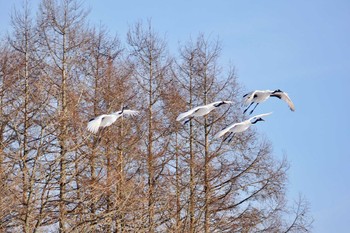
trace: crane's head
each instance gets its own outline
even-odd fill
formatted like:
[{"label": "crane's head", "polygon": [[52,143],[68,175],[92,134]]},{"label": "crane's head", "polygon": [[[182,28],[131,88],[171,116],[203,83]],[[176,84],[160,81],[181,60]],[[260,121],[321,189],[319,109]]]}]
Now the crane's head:
[{"label": "crane's head", "polygon": [[272,92],[274,93],[271,94],[279,93],[284,92],[279,89],[276,90]]},{"label": "crane's head", "polygon": [[234,102],[230,101],[222,101],[213,105],[216,107],[218,107],[225,104],[231,104]]},{"label": "crane's head", "polygon": [[266,121],[262,118],[260,117],[256,119],[254,119],[256,120],[251,123],[254,124],[258,122],[259,121]]},{"label": "crane's head", "polygon": [[129,109],[128,106],[124,106],[124,104],[121,110],[121,112],[122,114],[124,110]]}]

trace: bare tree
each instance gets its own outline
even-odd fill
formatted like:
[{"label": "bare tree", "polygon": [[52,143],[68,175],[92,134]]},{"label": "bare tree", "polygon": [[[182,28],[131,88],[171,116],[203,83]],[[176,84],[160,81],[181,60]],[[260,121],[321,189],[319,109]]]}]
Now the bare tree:
[{"label": "bare tree", "polygon": [[[127,123],[133,121],[130,119],[125,123],[123,119],[120,119],[110,127],[101,130],[89,145],[89,149],[85,152],[87,156],[90,171],[84,179],[90,181],[84,184],[83,193],[85,206],[90,206],[91,215],[83,220],[79,225],[79,228],[89,225],[91,229],[97,230],[97,225],[101,226],[105,231],[125,232],[126,215],[130,198],[133,198],[132,189],[124,188],[133,183],[131,179],[130,184],[126,183],[129,175],[133,176],[135,171],[128,174],[127,169],[128,163],[124,159],[125,154],[130,155],[130,150],[125,151],[125,148],[134,148],[138,137],[131,134],[131,124]],[[84,96],[86,103],[93,112],[86,110],[90,117],[105,113],[118,111],[123,105],[133,106],[132,102],[133,90],[130,80],[131,72],[127,65],[122,58],[122,50],[118,38],[110,39],[105,29],[101,28],[97,31],[93,30],[90,36],[91,39],[87,46],[85,58],[86,62],[84,72],[89,80],[87,90]]]},{"label": "bare tree", "polygon": [[[217,60],[220,52],[220,48],[217,42],[215,44],[211,44],[207,41],[201,35],[197,41],[198,60],[197,58],[198,76],[200,77],[200,81],[203,83],[202,88],[202,100],[204,105],[209,104],[210,98],[214,96],[211,92],[215,92],[215,95],[220,94],[214,87],[218,75]],[[210,231],[209,227],[210,210],[210,206],[211,186],[209,176],[210,169],[209,138],[209,133],[210,127],[207,116],[205,116],[203,124],[204,130],[204,185],[203,189],[204,193],[204,232],[208,233]]]},{"label": "bare tree", "polygon": [[286,225],[285,230],[282,231],[286,233],[289,232],[310,232],[312,228],[313,219],[312,218],[309,214],[309,203],[300,193],[298,200],[296,200],[293,206],[286,210],[287,216],[287,219],[291,219],[293,220],[289,223],[284,224]]},{"label": "bare tree", "polygon": [[171,84],[163,90],[163,94],[164,108],[168,110],[164,114],[164,120],[168,122],[167,128],[171,133],[169,136],[171,139],[168,153],[172,154],[169,164],[169,174],[164,177],[167,183],[173,185],[174,189],[167,194],[172,204],[168,207],[169,209],[171,221],[170,220],[167,226],[167,231],[174,232],[181,232],[185,225],[182,214],[185,206],[181,197],[184,195],[183,177],[186,171],[184,160],[183,143],[181,139],[181,134],[182,126],[176,120],[177,117],[186,106],[186,100],[180,91],[180,83],[178,75],[178,67],[173,65],[172,69],[171,80]]},{"label": "bare tree", "polygon": [[[187,45],[182,47],[180,51],[182,62],[179,67],[179,79],[184,95],[189,97],[187,110],[198,105],[203,105],[221,99],[232,99],[234,91],[228,92],[225,90],[230,86],[234,90],[236,83],[232,72],[223,81],[219,81],[220,69],[217,64],[217,60],[219,55],[220,49],[218,42],[211,43],[202,36],[201,34],[196,41],[190,41]],[[194,121],[190,119],[189,126],[189,133],[184,137],[188,139],[189,155],[189,201],[188,199],[189,206],[188,210],[189,216],[189,232],[200,231],[201,227],[200,220],[203,215],[204,231],[209,232],[209,222],[210,214],[209,210],[210,202],[210,162],[211,158],[210,153],[209,133],[212,129],[212,125],[216,120],[214,116],[209,119],[205,116],[202,122],[200,119]],[[199,197],[203,191],[204,195],[204,203],[202,204],[201,199],[194,200]],[[222,112],[221,115],[213,114],[218,118],[223,117]],[[200,134],[199,128],[203,127],[203,134]],[[200,185],[204,188],[198,193]],[[204,168],[203,175],[200,168]],[[202,158],[204,158],[203,164],[201,164]],[[203,150],[205,153],[198,153]]]},{"label": "bare tree", "polygon": [[47,96],[40,79],[42,66],[42,61],[38,52],[38,47],[37,40],[38,36],[35,25],[32,21],[28,3],[25,1],[22,12],[16,10],[12,16],[13,35],[9,36],[8,41],[11,46],[11,52],[14,58],[12,65],[14,72],[12,77],[16,84],[13,88],[7,91],[16,97],[9,106],[14,110],[10,120],[7,122],[8,132],[16,136],[8,148],[10,148],[8,155],[14,165],[13,176],[14,183],[17,187],[16,194],[21,197],[16,209],[18,223],[11,225],[16,229],[20,229],[24,232],[33,232],[37,231],[39,227],[45,223],[43,211],[46,201],[45,187],[50,180],[44,178],[43,167],[40,161],[42,158],[43,140],[46,126],[41,124],[38,120],[42,118],[46,104]]},{"label": "bare tree", "polygon": [[[17,10],[13,15],[12,22],[16,34],[13,40],[9,39],[12,46],[18,54],[18,77],[20,84],[20,88],[19,93],[23,92],[23,98],[20,104],[20,108],[23,109],[23,120],[20,120],[14,124],[14,127],[18,127],[18,130],[21,135],[19,138],[19,149],[20,147],[19,157],[20,161],[18,161],[21,179],[23,189],[22,192],[21,204],[22,208],[20,220],[23,221],[23,232],[27,232],[31,231],[31,213],[33,208],[31,199],[32,199],[31,195],[33,192],[33,181],[30,177],[31,172],[29,154],[30,150],[28,146],[30,122],[29,121],[30,108],[29,97],[30,99],[29,75],[34,72],[30,66],[30,56],[33,58],[32,54],[34,53],[33,44],[36,35],[35,35],[30,17],[30,14],[27,1],[24,7],[23,17]],[[18,114],[15,119],[21,118],[20,114]]]},{"label": "bare tree", "polygon": [[10,47],[7,44],[3,43],[1,44],[0,63],[0,132],[0,206],[1,210],[0,217],[0,230],[4,231],[12,225],[17,215],[13,214],[16,209],[16,196],[14,193],[15,188],[12,182],[9,181],[13,170],[12,162],[8,155],[9,153],[8,147],[12,144],[15,138],[12,131],[8,126],[10,120],[15,110],[10,107],[14,101],[14,95],[8,91],[14,88],[16,83],[14,79],[15,75],[14,75],[16,67],[14,65],[15,57],[11,51]]},{"label": "bare tree", "polygon": [[144,29],[142,23],[137,23],[129,30],[127,39],[131,49],[131,54],[130,59],[135,63],[135,78],[141,91],[140,99],[144,100],[142,103],[146,111],[147,116],[143,119],[148,123],[145,129],[147,132],[147,138],[144,142],[147,149],[147,161],[148,197],[148,232],[154,232],[156,228],[164,221],[159,213],[160,207],[157,214],[156,205],[161,205],[160,198],[163,198],[156,191],[160,191],[164,187],[157,185],[157,181],[161,180],[162,173],[164,170],[167,159],[164,155],[167,150],[168,142],[165,136],[167,132],[161,131],[164,127],[161,119],[162,107],[162,89],[168,82],[165,76],[169,69],[170,61],[167,55],[166,44],[153,30],[149,21],[148,27]]},{"label": "bare tree", "polygon": [[[193,98],[194,98],[193,88],[194,78],[197,72],[196,62],[195,60],[197,51],[193,45],[183,48],[181,52],[181,56],[183,63],[179,67],[180,72],[179,77],[184,77],[185,80],[181,82],[183,89],[189,93],[184,95],[189,97],[188,104],[188,108],[190,109],[194,107],[194,102]],[[189,198],[188,202],[189,224],[189,232],[194,232],[195,216],[195,166],[194,147],[193,124],[192,120],[190,120],[189,125],[189,170]]]},{"label": "bare tree", "polygon": [[[112,99],[110,98],[113,94],[109,92],[113,83],[112,78],[112,73],[114,68],[113,63],[114,61],[121,51],[119,47],[119,41],[116,39],[110,40],[106,31],[106,30],[101,27],[98,31],[94,29],[90,34],[90,40],[86,47],[86,51],[84,56],[85,64],[84,72],[86,73],[86,77],[91,80],[87,87],[87,91],[84,96],[86,97],[87,103],[92,103],[93,117],[103,113],[111,111],[116,105],[116,99]],[[96,219],[99,208],[95,203],[101,203],[101,199],[103,196],[100,189],[101,178],[101,170],[105,170],[104,163],[97,157],[101,156],[98,149],[102,137],[106,136],[103,131],[95,137],[90,145],[91,152],[87,152],[89,155],[88,161],[90,173],[89,175],[90,179],[89,183],[83,191],[90,194],[85,196],[89,199],[85,200],[90,203],[91,216],[87,219]],[[110,179],[110,153],[107,152],[107,171],[106,169],[107,183]],[[110,202],[108,195],[107,198],[107,212],[109,212]]]},{"label": "bare tree", "polygon": [[51,83],[57,88],[54,92],[53,99],[58,108],[55,114],[55,120],[57,123],[57,132],[56,132],[58,147],[58,152],[57,157],[59,164],[59,172],[58,176],[59,184],[58,194],[59,211],[59,232],[66,232],[68,225],[67,213],[68,195],[70,191],[67,186],[70,178],[68,177],[70,164],[68,159],[69,145],[69,132],[70,112],[68,112],[69,101],[68,96],[69,89],[73,83],[74,68],[76,67],[77,63],[76,57],[80,54],[79,50],[86,41],[84,35],[84,22],[87,12],[81,9],[81,5],[76,1],[71,1],[65,0],[58,2],[54,0],[44,0],[40,6],[40,22],[42,40],[47,52],[51,56],[46,60],[50,66],[46,71],[52,78]]}]

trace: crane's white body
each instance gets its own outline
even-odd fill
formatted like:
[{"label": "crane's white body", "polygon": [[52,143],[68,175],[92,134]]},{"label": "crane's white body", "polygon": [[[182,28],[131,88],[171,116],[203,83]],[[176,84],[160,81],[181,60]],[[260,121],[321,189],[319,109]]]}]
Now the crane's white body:
[{"label": "crane's white body", "polygon": [[111,125],[119,118],[124,115],[128,115],[133,116],[138,114],[140,112],[133,110],[129,110],[123,109],[123,110],[110,114],[103,114],[96,117],[90,120],[87,126],[88,131],[89,131],[93,133],[97,133],[100,127],[102,128],[107,127]]},{"label": "crane's white body", "polygon": [[247,105],[248,105],[253,102],[257,103],[261,103],[266,101],[270,96],[273,92],[274,91],[268,90],[257,90],[252,92],[251,92],[246,95],[244,99],[244,104]]},{"label": "crane's white body", "polygon": [[205,105],[196,107],[186,112],[179,114],[179,115],[176,119],[176,121],[180,121],[188,117],[198,117],[207,115],[209,113],[216,108],[224,104],[230,104],[233,102],[231,101],[218,101]]},{"label": "crane's white body", "polygon": [[295,107],[292,101],[286,92],[279,90],[271,91],[273,90],[256,90],[244,95],[244,98],[243,102],[245,106],[249,105],[247,109],[243,112],[247,111],[250,106],[254,103],[256,103],[256,105],[252,111],[251,110],[250,115],[255,109],[258,104],[265,102],[268,98],[272,97],[276,97],[280,99],[281,99],[287,103],[291,111],[295,111]]},{"label": "crane's white body", "polygon": [[248,119],[242,122],[236,123],[230,125],[224,129],[218,132],[214,137],[215,138],[219,138],[226,134],[227,133],[239,133],[245,131],[253,124],[260,120],[264,120],[262,118],[271,114],[273,113],[271,112],[269,113],[268,113],[257,115]]}]

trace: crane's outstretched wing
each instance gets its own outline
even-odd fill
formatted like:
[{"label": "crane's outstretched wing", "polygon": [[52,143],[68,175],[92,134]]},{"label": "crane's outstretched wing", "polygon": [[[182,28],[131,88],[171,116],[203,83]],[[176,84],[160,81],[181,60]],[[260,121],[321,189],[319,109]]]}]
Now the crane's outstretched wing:
[{"label": "crane's outstretched wing", "polygon": [[88,131],[92,132],[93,133],[97,133],[98,130],[104,117],[105,117],[105,115],[102,115],[98,116],[90,120],[87,126]]},{"label": "crane's outstretched wing", "polygon": [[232,124],[228,126],[214,135],[214,138],[218,139],[219,138],[226,134],[226,133],[230,132],[234,132],[235,127],[237,127],[237,123],[233,123],[235,124]]},{"label": "crane's outstretched wing", "polygon": [[250,120],[248,121],[252,121],[259,118],[263,118],[264,117],[272,114],[272,112],[267,113],[261,114],[260,114],[252,117],[248,119]]},{"label": "crane's outstretched wing", "polygon": [[295,107],[292,101],[288,95],[287,93],[283,92],[281,95],[282,100],[284,100],[288,105],[291,111],[295,111]]},{"label": "crane's outstretched wing", "polygon": [[185,118],[191,116],[192,114],[200,109],[200,107],[195,107],[197,108],[194,108],[186,112],[179,114],[179,115],[176,119],[176,121],[180,121]]},{"label": "crane's outstretched wing", "polygon": [[224,104],[231,104],[234,102],[230,101],[217,101],[210,104],[204,106],[210,106],[211,105],[217,107],[218,107]]},{"label": "crane's outstretched wing", "polygon": [[248,93],[243,96],[243,105],[247,106],[248,105],[252,102],[255,91],[252,91]]},{"label": "crane's outstretched wing", "polygon": [[123,110],[123,115],[130,116],[134,116],[139,114],[139,111],[135,110],[133,110],[125,109],[127,110]]},{"label": "crane's outstretched wing", "polygon": [[279,98],[280,99],[281,99],[287,103],[291,111],[295,111],[295,107],[292,101],[286,92],[276,92],[270,95],[270,96]]}]

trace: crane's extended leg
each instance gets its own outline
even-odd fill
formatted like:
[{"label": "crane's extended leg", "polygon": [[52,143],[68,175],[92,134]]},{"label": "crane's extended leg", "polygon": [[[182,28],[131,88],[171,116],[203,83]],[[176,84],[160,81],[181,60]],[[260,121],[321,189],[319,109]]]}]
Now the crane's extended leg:
[{"label": "crane's extended leg", "polygon": [[192,120],[193,117],[188,118],[186,121],[185,120],[183,124],[185,125],[186,124],[191,120]]},{"label": "crane's extended leg", "polygon": [[223,141],[224,142],[234,133],[230,132],[227,137],[224,138]]},{"label": "crane's extended leg", "polygon": [[244,113],[250,108],[253,103],[254,105],[254,102],[253,102],[244,110],[243,114]]},{"label": "crane's extended leg", "polygon": [[233,133],[231,137],[228,141],[228,143],[230,143],[234,137],[234,135]]},{"label": "crane's extended leg", "polygon": [[252,114],[255,109],[258,105],[260,103],[256,103],[255,107],[250,111],[250,116]]}]

